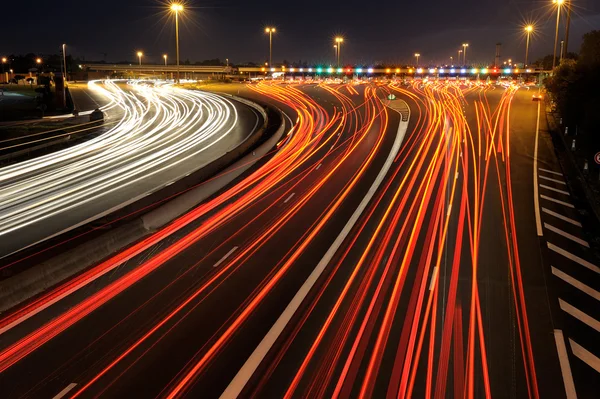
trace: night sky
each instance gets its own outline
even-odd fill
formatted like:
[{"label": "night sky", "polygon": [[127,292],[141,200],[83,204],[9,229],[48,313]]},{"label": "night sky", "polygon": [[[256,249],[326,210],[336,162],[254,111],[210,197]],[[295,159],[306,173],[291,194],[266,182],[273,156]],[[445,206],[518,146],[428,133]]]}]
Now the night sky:
[{"label": "night sky", "polygon": [[[264,62],[268,57],[268,35],[264,33],[264,26],[271,25],[277,27],[273,47],[273,61],[332,63],[334,57],[333,38],[337,33],[345,37],[341,58],[344,63],[412,63],[414,52],[421,53],[421,63],[449,63],[451,55],[456,58],[461,42],[469,42],[468,59],[474,62],[493,62],[496,42],[503,42],[502,56],[522,62],[524,57],[525,37],[521,29],[526,21],[534,21],[538,29],[531,43],[530,60],[552,53],[556,12],[549,0],[487,0],[365,1],[347,0],[338,2],[305,0],[300,2],[233,0],[187,0],[180,27],[181,59],[195,61],[212,58],[229,58],[231,62]],[[29,0],[26,6],[19,7],[18,16],[5,13],[1,23],[4,34],[0,45],[1,54],[22,54],[30,52],[40,54],[57,53],[62,42],[67,42],[69,54],[91,60],[136,61],[135,51],[139,49],[145,53],[144,62],[162,63],[162,54],[167,52],[174,61],[174,17],[165,11],[166,3],[155,0],[52,1],[42,0]],[[578,51],[583,33],[600,27],[600,0],[575,0],[569,51]]]}]

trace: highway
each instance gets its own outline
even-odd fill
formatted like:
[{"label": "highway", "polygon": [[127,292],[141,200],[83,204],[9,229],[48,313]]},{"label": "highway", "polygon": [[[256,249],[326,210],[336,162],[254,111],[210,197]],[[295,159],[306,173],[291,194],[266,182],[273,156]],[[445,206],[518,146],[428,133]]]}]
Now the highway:
[{"label": "highway", "polygon": [[[94,220],[137,200],[167,185],[213,161],[238,145],[261,124],[262,118],[257,111],[243,104],[209,93],[173,89],[166,85],[142,82],[118,83],[110,81],[104,84],[97,82],[90,83],[89,90],[75,89],[77,103],[100,106],[107,115],[103,133],[89,140],[52,153],[0,168],[0,258]],[[103,97],[105,101],[93,99]]]},{"label": "highway", "polygon": [[600,387],[594,356],[600,355],[597,304],[600,272],[556,158],[539,102],[532,102],[532,91],[513,85],[415,81],[411,83],[287,84],[264,83],[214,88],[279,106],[288,117],[284,137],[267,157],[225,190],[156,233],[0,318],[0,384],[6,397],[255,397],[375,397],[455,397],[560,398],[575,390],[580,398],[594,397]]}]

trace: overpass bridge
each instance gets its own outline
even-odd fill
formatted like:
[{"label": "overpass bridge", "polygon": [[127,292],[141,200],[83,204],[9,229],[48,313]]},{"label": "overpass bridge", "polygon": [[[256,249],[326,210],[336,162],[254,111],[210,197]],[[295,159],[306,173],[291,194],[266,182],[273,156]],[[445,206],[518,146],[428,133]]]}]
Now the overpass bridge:
[{"label": "overpass bridge", "polygon": [[381,68],[365,67],[328,67],[317,66],[313,67],[241,67],[237,68],[238,74],[257,75],[278,74],[282,73],[296,75],[300,74],[339,77],[350,75],[375,76],[393,76],[424,77],[429,76],[462,77],[489,76],[493,77],[521,75],[538,75],[551,72],[546,70],[531,68],[500,68],[490,67],[486,68],[464,67],[430,67],[426,68],[406,67],[385,67]]},{"label": "overpass bridge", "polygon": [[[525,77],[551,73],[551,71],[533,68],[505,68],[489,67],[485,68],[467,67],[389,67],[358,67],[354,66],[338,67],[324,66],[302,67],[242,67],[220,66],[179,65],[181,77],[193,79],[209,76],[248,77],[255,77],[266,76],[270,74],[284,74],[288,76],[298,76],[302,75],[332,77],[357,76],[390,76],[413,77],[455,77],[459,78],[484,77],[498,77],[521,76]],[[177,70],[177,65],[159,65],[111,64],[86,64],[81,67],[90,73],[94,73],[99,77],[104,77],[108,74],[118,74],[136,76],[161,76],[172,78]]]}]

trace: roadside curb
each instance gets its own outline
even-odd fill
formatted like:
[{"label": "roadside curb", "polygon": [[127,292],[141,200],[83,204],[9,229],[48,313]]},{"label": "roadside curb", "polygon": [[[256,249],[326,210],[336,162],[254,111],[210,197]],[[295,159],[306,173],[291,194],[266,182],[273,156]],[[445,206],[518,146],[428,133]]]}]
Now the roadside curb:
[{"label": "roadside curb", "polygon": [[[285,131],[285,120],[281,111],[277,110],[281,120],[278,128],[268,139],[264,140],[268,125],[267,112],[260,105],[244,99],[245,104],[252,103],[253,108],[262,110],[265,120],[264,125],[235,148],[191,175],[187,180],[193,177],[197,184],[219,173],[217,177],[208,182],[181,194],[156,208],[126,223],[54,257],[16,275],[0,282],[0,314],[56,285],[130,245],[169,223],[224,187],[252,166],[257,161],[274,147]],[[257,145],[253,152],[248,152]],[[164,196],[169,197],[170,191]],[[168,188],[172,190],[174,185]]]}]

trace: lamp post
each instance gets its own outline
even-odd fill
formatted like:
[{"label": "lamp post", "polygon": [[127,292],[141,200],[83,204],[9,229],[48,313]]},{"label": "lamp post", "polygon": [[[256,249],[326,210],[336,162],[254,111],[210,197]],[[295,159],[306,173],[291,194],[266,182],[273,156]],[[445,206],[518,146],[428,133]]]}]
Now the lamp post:
[{"label": "lamp post", "polygon": [[333,45],[334,51],[334,58],[336,61],[337,63],[338,55],[338,48],[337,44],[335,44]]},{"label": "lamp post", "polygon": [[67,75],[66,56],[66,44],[63,43],[62,45],[63,59],[64,73],[63,77],[66,83],[67,80]]},{"label": "lamp post", "polygon": [[464,43],[462,44],[463,50],[463,54],[464,64],[467,65],[467,60],[466,56],[467,52],[467,49],[469,45],[468,43]]},{"label": "lamp post", "polygon": [[273,27],[267,27],[265,30],[265,32],[269,34],[269,67],[272,68],[272,36],[276,31],[277,30]]},{"label": "lamp post", "polygon": [[554,69],[556,65],[556,56],[558,41],[559,26],[560,18],[560,11],[561,7],[564,2],[564,0],[553,0],[553,3],[556,4],[557,8],[556,28],[555,31],[555,40],[554,44],[553,61],[552,68],[554,71]]},{"label": "lamp post", "polygon": [[529,50],[530,36],[533,30],[533,26],[532,25],[528,25],[525,27],[526,35],[526,47],[525,62],[525,66],[529,65],[528,64],[528,56]]},{"label": "lamp post", "polygon": [[454,66],[453,61],[453,56],[450,56],[451,64],[451,66]]},{"label": "lamp post", "polygon": [[339,69],[340,64],[341,50],[341,46],[344,40],[342,37],[337,37],[336,36],[335,41],[337,45],[337,66]]},{"label": "lamp post", "polygon": [[418,68],[419,64],[419,61],[420,53],[415,53],[414,55],[416,58],[416,65]]},{"label": "lamp post", "polygon": [[139,62],[139,66],[143,65],[142,64],[142,59],[143,53],[140,51],[138,51],[137,54]]},{"label": "lamp post", "polygon": [[[5,75],[5,72],[4,67],[5,69],[5,63],[7,62],[7,58],[6,57],[2,57],[2,74]],[[6,83],[8,83],[8,76],[6,76]]]},{"label": "lamp post", "polygon": [[167,54],[164,54],[163,57],[164,61],[164,65],[167,66],[167,58],[168,58]]},{"label": "lamp post", "polygon": [[177,76],[176,83],[180,83],[180,66],[179,43],[179,33],[178,16],[179,12],[183,11],[183,5],[178,3],[171,3],[170,10],[175,13],[175,21],[176,43],[176,56]]}]

